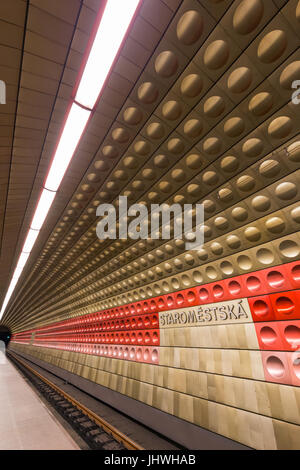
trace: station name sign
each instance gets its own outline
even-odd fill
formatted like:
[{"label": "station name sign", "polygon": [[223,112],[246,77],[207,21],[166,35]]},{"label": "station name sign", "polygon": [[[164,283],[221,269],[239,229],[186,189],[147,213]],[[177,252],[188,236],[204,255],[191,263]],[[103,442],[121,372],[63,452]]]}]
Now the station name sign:
[{"label": "station name sign", "polygon": [[250,309],[247,298],[242,298],[244,299],[233,300],[198,306],[172,310],[165,312],[160,312],[159,319],[160,328],[164,328],[188,326],[199,326],[207,324],[238,323],[243,323],[252,322],[252,318]]}]

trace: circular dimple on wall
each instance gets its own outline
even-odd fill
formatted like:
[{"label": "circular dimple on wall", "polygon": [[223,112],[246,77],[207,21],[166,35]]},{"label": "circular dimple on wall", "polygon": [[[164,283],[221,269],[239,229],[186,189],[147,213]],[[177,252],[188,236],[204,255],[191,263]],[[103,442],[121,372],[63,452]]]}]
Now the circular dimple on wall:
[{"label": "circular dimple on wall", "polygon": [[287,116],[281,116],[276,118],[269,124],[268,129],[268,133],[272,138],[277,139],[282,139],[287,137],[291,132],[293,128],[293,123],[291,118]]},{"label": "circular dimple on wall", "polygon": [[143,115],[140,109],[139,109],[135,107],[129,107],[124,111],[123,116],[123,117],[126,123],[127,123],[130,125],[136,125],[142,121]]},{"label": "circular dimple on wall", "polygon": [[290,160],[294,162],[300,162],[300,141],[298,141],[291,144],[287,149],[289,161]]},{"label": "circular dimple on wall", "polygon": [[202,157],[198,154],[192,154],[188,156],[185,161],[187,167],[194,170],[196,169],[200,169],[202,165]]},{"label": "circular dimple on wall", "polygon": [[286,201],[293,199],[297,194],[298,192],[297,187],[294,183],[288,182],[283,182],[276,187],[275,192],[276,196],[280,199]]},{"label": "circular dimple on wall", "polygon": [[112,139],[120,143],[125,143],[129,140],[130,136],[127,130],[123,128],[117,128],[112,131]]},{"label": "circular dimple on wall", "polygon": [[153,122],[147,126],[146,132],[148,137],[156,140],[160,139],[164,137],[165,131],[164,127],[161,123],[157,122]]},{"label": "circular dimple on wall", "polygon": [[232,190],[229,188],[222,188],[222,189],[218,191],[218,196],[220,199],[222,201],[226,203],[227,203],[233,200],[234,196]]},{"label": "circular dimple on wall", "polygon": [[168,149],[171,153],[178,154],[184,151],[184,145],[182,141],[180,139],[176,138],[173,138],[169,140],[167,145]]},{"label": "circular dimple on wall", "polygon": [[146,141],[142,140],[138,140],[134,145],[134,151],[139,155],[144,156],[148,154],[150,152],[151,148],[150,144]]},{"label": "circular dimple on wall", "polygon": [[239,162],[237,158],[233,156],[226,156],[221,160],[221,164],[220,165],[222,170],[227,173],[231,173],[237,170],[239,166]]},{"label": "circular dimple on wall", "polygon": [[209,292],[205,288],[201,288],[199,291],[199,296],[201,301],[205,301],[208,300],[209,296]]},{"label": "circular dimple on wall", "polygon": [[267,303],[263,300],[259,299],[253,303],[253,313],[258,317],[263,319],[264,318],[268,316],[269,312],[269,307]]},{"label": "circular dimple on wall", "polygon": [[92,182],[96,182],[100,180],[100,176],[95,173],[89,173],[87,176],[88,181]]},{"label": "circular dimple on wall", "polygon": [[252,262],[250,258],[248,256],[244,255],[240,255],[237,259],[238,266],[243,270],[246,271],[252,268]]},{"label": "circular dimple on wall", "polygon": [[266,362],[266,367],[269,374],[273,377],[278,379],[283,377],[285,373],[285,368],[283,363],[278,357],[274,356],[269,356]]},{"label": "circular dimple on wall", "polygon": [[119,154],[119,153],[116,147],[109,145],[107,145],[102,148],[102,153],[105,157],[113,159],[117,157]]},{"label": "circular dimple on wall", "polygon": [[140,191],[144,188],[144,184],[143,181],[139,180],[136,180],[132,182],[132,188],[135,190]]},{"label": "circular dimple on wall", "polygon": [[201,262],[202,261],[206,261],[208,258],[208,254],[206,250],[202,248],[197,251],[197,255]]},{"label": "circular dimple on wall", "polygon": [[268,265],[273,263],[275,258],[273,253],[272,251],[265,248],[261,248],[256,252],[256,256],[258,260],[261,264]]},{"label": "circular dimple on wall", "polygon": [[162,154],[158,154],[160,155],[156,155],[154,159],[154,164],[159,168],[167,168],[169,164],[169,160],[167,156]]},{"label": "circular dimple on wall", "polygon": [[224,295],[224,290],[222,286],[218,284],[217,283],[214,287],[213,285],[213,290],[212,288],[214,298],[219,299],[223,297]]},{"label": "circular dimple on wall", "polygon": [[170,77],[175,74],[178,68],[178,61],[176,55],[171,51],[162,51],[157,57],[155,61],[155,70],[158,75],[164,78],[166,78]]},{"label": "circular dimple on wall", "polygon": [[218,276],[216,269],[212,266],[208,266],[205,271],[208,278],[213,280],[217,278]]},{"label": "circular dimple on wall", "polygon": [[276,176],[280,173],[281,167],[279,162],[278,161],[269,159],[270,160],[265,160],[259,167],[259,173],[263,176],[267,178],[272,178]]},{"label": "circular dimple on wall", "polygon": [[216,209],[216,205],[214,201],[210,200],[204,200],[202,203],[202,204],[204,208],[205,213],[211,214],[215,212]]},{"label": "circular dimple on wall", "polygon": [[261,196],[257,196],[252,200],[251,204],[253,208],[254,209],[259,212],[264,212],[269,210],[271,206],[271,203],[270,198],[260,195]]},{"label": "circular dimple on wall", "polygon": [[288,316],[293,314],[295,309],[295,305],[291,298],[285,296],[281,296],[277,298],[275,302],[276,308],[279,313],[288,317]]},{"label": "circular dimple on wall", "polygon": [[264,36],[260,42],[258,48],[257,55],[259,60],[264,63],[269,64],[277,60],[284,52],[287,46],[287,40],[286,33],[281,30],[273,30]]},{"label": "circular dimple on wall", "polygon": [[162,284],[162,288],[164,292],[169,292],[170,290],[170,288],[167,282],[165,280]]},{"label": "circular dimple on wall", "polygon": [[229,223],[227,219],[224,217],[217,217],[214,222],[215,227],[220,230],[225,230],[229,227]]},{"label": "circular dimple on wall", "polygon": [[262,116],[272,109],[273,105],[273,98],[271,94],[267,92],[262,92],[257,94],[250,100],[249,105],[249,111],[252,113],[256,116]]},{"label": "circular dimple on wall", "polygon": [[300,379],[300,355],[297,355],[297,357],[293,357],[293,361],[292,364],[293,370],[298,379]]},{"label": "circular dimple on wall", "polygon": [[259,24],[263,16],[264,8],[262,0],[243,0],[236,9],[233,18],[233,27],[236,32],[242,35],[250,34]]},{"label": "circular dimple on wall", "polygon": [[108,161],[101,160],[97,160],[94,164],[95,169],[97,169],[99,171],[103,172],[107,170],[108,170],[109,166],[107,162]]},{"label": "circular dimple on wall", "polygon": [[182,111],[181,106],[179,102],[174,100],[170,100],[163,105],[162,109],[162,113],[165,118],[169,120],[177,120],[180,116]]},{"label": "circular dimple on wall", "polygon": [[184,132],[188,137],[195,138],[200,136],[202,132],[203,126],[202,122],[200,120],[196,119],[190,119],[192,120],[188,120],[184,125]]},{"label": "circular dimple on wall", "polygon": [[282,274],[278,271],[274,270],[275,271],[270,271],[267,275],[267,281],[269,285],[273,288],[278,288],[284,284],[284,278]]},{"label": "circular dimple on wall", "polygon": [[214,155],[218,154],[221,150],[222,146],[222,144],[221,140],[217,137],[211,137],[207,139],[206,139],[203,144],[203,150],[210,155]]},{"label": "circular dimple on wall", "polygon": [[181,280],[184,286],[189,287],[191,285],[191,281],[189,277],[190,276],[184,275],[182,275],[181,278]]},{"label": "circular dimple on wall", "polygon": [[129,156],[125,158],[122,163],[125,168],[134,169],[138,166],[138,162],[137,158],[130,156]]},{"label": "circular dimple on wall", "polygon": [[228,88],[230,92],[238,94],[243,92],[247,90],[250,86],[252,82],[252,70],[247,67],[239,67],[231,73],[228,79],[227,84]]},{"label": "circular dimple on wall", "polygon": [[248,175],[244,175],[240,177],[239,177],[236,183],[237,186],[241,191],[246,192],[252,191],[255,187],[255,181],[253,177]]},{"label": "circular dimple on wall", "polygon": [[187,264],[192,265],[195,263],[194,257],[190,254],[186,254],[184,258],[184,260]]},{"label": "circular dimple on wall", "polygon": [[127,179],[127,173],[123,170],[118,170],[114,172],[113,177],[117,179],[117,180],[126,181]]},{"label": "circular dimple on wall", "polygon": [[291,217],[296,223],[300,223],[300,206],[298,206],[293,209],[292,209],[290,213]]},{"label": "circular dimple on wall", "polygon": [[241,242],[240,238],[235,235],[230,235],[226,238],[226,242],[228,246],[228,247],[234,250],[235,250],[241,247]]},{"label": "circular dimple on wall", "polygon": [[224,112],[225,108],[225,103],[222,97],[218,96],[212,96],[205,101],[204,106],[204,114],[209,117],[214,118],[218,117],[219,116]]},{"label": "circular dimple on wall", "polygon": [[298,326],[294,325],[288,325],[284,330],[284,336],[287,342],[295,349],[300,346],[300,329]]},{"label": "circular dimple on wall", "polygon": [[222,254],[224,250],[223,249],[223,248],[221,244],[217,242],[214,242],[210,247],[213,254],[217,255],[218,256]]},{"label": "circular dimple on wall", "polygon": [[203,277],[200,271],[193,271],[193,278],[196,283],[202,283],[203,281]]},{"label": "circular dimple on wall", "polygon": [[229,56],[229,47],[226,41],[222,40],[217,40],[208,45],[205,52],[203,60],[206,67],[212,70],[216,70],[224,66],[228,60]]},{"label": "circular dimple on wall", "polygon": [[272,217],[266,221],[265,225],[267,229],[270,233],[277,234],[279,234],[285,230],[285,223],[281,218],[277,217]]},{"label": "circular dimple on wall", "polygon": [[230,281],[228,284],[228,288],[231,295],[238,295],[241,291],[241,285],[236,281]]},{"label": "circular dimple on wall", "polygon": [[255,276],[249,276],[246,280],[246,285],[249,291],[252,292],[256,292],[260,290],[261,286],[261,281]]},{"label": "circular dimple on wall", "polygon": [[298,244],[292,240],[285,240],[280,243],[279,248],[280,253],[287,258],[291,258],[290,259],[297,257],[298,255],[299,257],[300,251]]},{"label": "circular dimple on wall", "polygon": [[202,179],[203,183],[209,185],[213,186],[214,185],[218,183],[219,178],[218,174],[214,171],[207,171],[203,174]]},{"label": "circular dimple on wall", "polygon": [[184,171],[181,169],[174,169],[171,173],[171,178],[177,182],[181,182],[185,180],[186,175]]},{"label": "circular dimple on wall", "polygon": [[186,188],[187,193],[191,196],[196,197],[200,196],[202,191],[200,185],[196,184],[193,183],[193,184],[188,185],[187,190]]},{"label": "circular dimple on wall", "polygon": [[244,142],[242,149],[243,152],[247,157],[252,158],[259,156],[262,152],[264,147],[263,141],[261,139],[255,138],[251,138]]},{"label": "circular dimple on wall", "polygon": [[194,292],[192,291],[188,291],[188,293],[186,295],[187,299],[189,303],[192,303],[196,301],[196,296]]},{"label": "circular dimple on wall", "polygon": [[153,351],[152,349],[151,358],[151,359],[153,363],[157,363],[158,361],[158,352],[155,348]]},{"label": "circular dimple on wall", "polygon": [[190,10],[185,12],[182,16],[178,22],[176,30],[177,37],[180,42],[185,45],[191,45],[195,43],[201,37],[203,30],[203,21],[202,17],[198,11],[194,10]]},{"label": "circular dimple on wall", "polygon": [[224,133],[228,136],[233,138],[239,136],[245,129],[245,123],[243,119],[239,117],[234,117],[227,120],[224,125]]},{"label": "circular dimple on wall", "polygon": [[159,184],[159,190],[163,192],[164,193],[168,193],[172,190],[172,186],[169,181],[161,181]]},{"label": "circular dimple on wall", "polygon": [[234,270],[234,269],[231,263],[227,261],[224,261],[220,264],[220,268],[223,273],[228,276],[233,274]]},{"label": "circular dimple on wall", "polygon": [[299,80],[300,74],[300,61],[294,61],[284,68],[284,69],[280,76],[280,83],[281,87],[287,90],[291,90],[293,82],[296,80]]},{"label": "circular dimple on wall", "polygon": [[144,82],[146,83],[141,84],[138,89],[138,96],[139,100],[143,102],[143,103],[150,104],[156,101],[159,93],[157,88],[153,83],[149,82]]},{"label": "circular dimple on wall", "polygon": [[260,331],[260,337],[262,342],[267,346],[271,346],[275,343],[278,338],[275,330],[272,328],[268,326],[264,326]]},{"label": "circular dimple on wall", "polygon": [[231,214],[234,219],[239,222],[243,222],[247,220],[248,216],[248,212],[245,208],[241,207],[236,207],[232,210]]},{"label": "circular dimple on wall", "polygon": [[191,98],[193,98],[200,94],[202,90],[203,86],[203,82],[201,77],[197,74],[191,74],[187,76],[182,80],[180,88],[181,88],[181,93],[185,96]]}]

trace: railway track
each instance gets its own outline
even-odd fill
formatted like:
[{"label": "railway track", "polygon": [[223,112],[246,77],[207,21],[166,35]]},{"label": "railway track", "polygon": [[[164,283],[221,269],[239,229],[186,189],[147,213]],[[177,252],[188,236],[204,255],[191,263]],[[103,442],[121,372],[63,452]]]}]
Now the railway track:
[{"label": "railway track", "polygon": [[35,370],[24,361],[11,352],[7,352],[8,357],[22,372],[27,378],[56,410],[73,428],[86,443],[90,449],[97,450],[117,451],[126,450],[145,450],[140,445],[135,442],[77,400],[48,379]]}]

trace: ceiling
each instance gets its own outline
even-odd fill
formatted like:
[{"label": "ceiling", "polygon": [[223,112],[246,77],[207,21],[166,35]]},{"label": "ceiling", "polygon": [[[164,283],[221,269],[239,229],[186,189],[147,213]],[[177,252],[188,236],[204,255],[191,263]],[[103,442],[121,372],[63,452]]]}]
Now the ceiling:
[{"label": "ceiling", "polygon": [[[3,317],[3,323],[16,331],[182,288],[286,262],[299,242],[299,163],[300,159],[299,110],[291,101],[293,80],[300,79],[300,2],[296,0],[144,0],[110,75],[95,112],[81,141],[21,278]],[[4,298],[16,261],[21,250],[63,121],[101,0],[7,0],[0,3],[0,78],[7,84],[7,105],[0,105],[0,233],[1,239],[0,302]],[[96,207],[103,202],[116,202],[119,195],[127,195],[131,204],[144,201],[147,205],[159,202],[204,203],[206,214],[206,245],[198,252],[185,252],[182,240],[165,241],[99,240],[96,235]]]}]

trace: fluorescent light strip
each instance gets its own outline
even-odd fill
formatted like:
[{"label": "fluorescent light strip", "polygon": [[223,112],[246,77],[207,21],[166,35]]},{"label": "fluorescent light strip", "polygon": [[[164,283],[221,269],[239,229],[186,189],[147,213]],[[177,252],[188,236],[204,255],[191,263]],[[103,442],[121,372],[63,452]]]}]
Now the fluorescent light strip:
[{"label": "fluorescent light strip", "polygon": [[120,47],[139,4],[141,0],[108,0],[106,7],[104,12],[96,35],[76,94],[75,100],[81,104],[91,109],[94,108],[96,102]]},{"label": "fluorescent light strip", "polygon": [[2,316],[4,312],[12,294],[18,281],[20,276],[27,261],[30,253],[21,253],[11,281],[2,306],[0,314]]},{"label": "fluorescent light strip", "polygon": [[73,103],[69,113],[58,145],[45,183],[45,188],[51,191],[57,191],[73,156],[91,114],[91,111],[85,109],[79,106],[75,103]]},{"label": "fluorescent light strip", "polygon": [[29,229],[25,242],[23,248],[22,252],[26,253],[30,253],[32,249],[39,234],[39,230],[35,230]]},{"label": "fluorescent light strip", "polygon": [[75,100],[78,104],[73,102],[69,112],[51,164],[47,178],[42,192],[20,256],[3,303],[0,313],[0,320],[4,312],[33,247],[53,202],[55,196],[80,140],[117,54],[141,0],[108,0],[92,46],[76,93]]},{"label": "fluorescent light strip", "polygon": [[31,229],[39,231],[41,229],[50,209],[54,199],[56,195],[56,193],[48,190],[47,189],[43,189],[37,206],[35,212],[31,225]]}]

